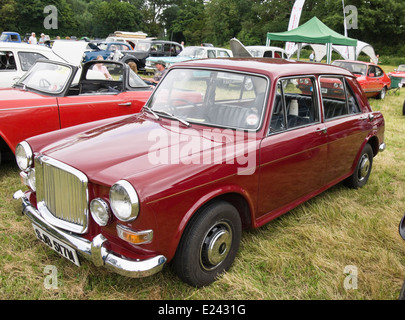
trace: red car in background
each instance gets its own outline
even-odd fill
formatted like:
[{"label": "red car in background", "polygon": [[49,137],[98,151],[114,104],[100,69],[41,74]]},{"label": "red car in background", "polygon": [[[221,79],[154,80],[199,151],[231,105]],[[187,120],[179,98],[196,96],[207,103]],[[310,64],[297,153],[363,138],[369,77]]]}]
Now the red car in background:
[{"label": "red car in background", "polygon": [[131,114],[139,112],[151,94],[151,88],[135,74],[125,63],[109,61],[98,62],[94,61],[85,64],[81,69],[75,66],[60,62],[45,60],[40,60],[11,88],[0,89],[0,158],[15,152],[15,148],[18,142],[32,136],[59,129],[97,120]]},{"label": "red car in background", "polygon": [[336,60],[331,64],[333,65],[345,68],[351,72],[356,76],[358,81],[365,93],[367,97],[376,97],[379,99],[384,99],[388,89],[389,89],[391,84],[391,80],[385,73],[382,68],[377,65],[373,63],[369,63],[360,61]]}]

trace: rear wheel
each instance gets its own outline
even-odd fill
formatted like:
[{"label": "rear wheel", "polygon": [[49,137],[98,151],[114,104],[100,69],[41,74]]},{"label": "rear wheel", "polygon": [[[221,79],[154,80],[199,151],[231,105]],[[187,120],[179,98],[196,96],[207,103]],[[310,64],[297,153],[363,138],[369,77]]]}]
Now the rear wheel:
[{"label": "rear wheel", "polygon": [[359,188],[364,186],[367,182],[369,178],[372,169],[373,157],[373,151],[371,145],[367,143],[363,149],[356,167],[354,173],[350,177],[345,180],[345,184],[349,187],[354,188]]},{"label": "rear wheel", "polygon": [[383,88],[380,92],[378,96],[378,99],[384,99],[386,95],[387,89],[388,88],[384,87]]},{"label": "rear wheel", "polygon": [[174,268],[177,274],[182,280],[191,285],[197,287],[206,286],[215,281],[218,276],[230,268],[238,251],[242,230],[240,217],[238,212],[229,202],[219,201],[213,203],[202,209],[186,228],[178,248],[173,262]]}]

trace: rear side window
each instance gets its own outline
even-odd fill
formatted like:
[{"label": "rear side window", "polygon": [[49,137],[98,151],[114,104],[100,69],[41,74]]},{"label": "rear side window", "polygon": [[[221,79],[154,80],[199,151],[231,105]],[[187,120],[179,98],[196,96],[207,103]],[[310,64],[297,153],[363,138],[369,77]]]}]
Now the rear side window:
[{"label": "rear side window", "polygon": [[312,77],[302,77],[298,78],[291,78],[278,80],[277,91],[273,107],[270,129],[270,133],[280,132],[286,130],[309,125],[314,123],[319,122],[319,107],[314,92],[316,92],[315,87],[315,79]]},{"label": "rear side window", "polygon": [[325,120],[327,120],[344,116],[353,114],[361,112],[359,106],[354,96],[351,91],[350,87],[346,83],[343,77],[320,77],[320,83],[324,116]]}]

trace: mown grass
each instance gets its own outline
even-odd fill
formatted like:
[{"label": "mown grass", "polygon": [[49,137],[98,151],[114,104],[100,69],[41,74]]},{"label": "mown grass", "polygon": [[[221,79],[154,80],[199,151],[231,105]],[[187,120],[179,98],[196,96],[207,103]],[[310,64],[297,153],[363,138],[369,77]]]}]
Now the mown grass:
[{"label": "mown grass", "polygon": [[[38,242],[35,237],[30,222],[24,217],[15,215],[12,193],[22,187],[16,166],[12,162],[1,166],[0,178],[0,299],[71,299],[80,300],[89,299],[180,300],[223,299],[229,300],[240,299],[250,300],[273,299],[324,299],[328,300],[363,299],[397,299],[405,274],[405,244],[398,234],[398,224],[405,210],[405,117],[401,114],[405,93],[404,89],[400,96],[388,95],[384,101],[370,99],[373,109],[383,111],[386,122],[386,138],[387,150],[375,157],[372,175],[368,184],[360,190],[351,190],[340,184],[257,230],[244,232],[239,253],[231,270],[209,287],[195,289],[181,282],[175,275],[169,265],[160,273],[151,277],[142,279],[129,279],[97,268],[84,260],[82,267],[78,268]],[[57,289],[46,289],[44,282],[46,275],[43,268],[48,265],[56,266],[58,273]],[[348,279],[347,266],[354,266],[357,271],[357,287],[351,289],[344,285]],[[348,284],[355,285],[352,279]]]}]

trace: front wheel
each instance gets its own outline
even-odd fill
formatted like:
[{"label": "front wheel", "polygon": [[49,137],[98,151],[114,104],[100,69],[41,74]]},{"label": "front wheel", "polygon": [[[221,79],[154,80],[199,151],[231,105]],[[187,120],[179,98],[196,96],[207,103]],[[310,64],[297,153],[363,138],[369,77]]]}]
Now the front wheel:
[{"label": "front wheel", "polygon": [[179,244],[173,264],[177,274],[182,280],[191,285],[197,287],[203,287],[215,281],[218,276],[230,268],[238,251],[242,230],[240,217],[238,212],[229,202],[220,201],[212,203],[203,209],[197,215],[189,224],[186,229]]},{"label": "front wheel", "polygon": [[371,145],[367,143],[363,149],[353,175],[345,180],[345,184],[349,187],[357,189],[364,186],[367,182],[369,178],[372,169],[373,157],[373,151]]}]

